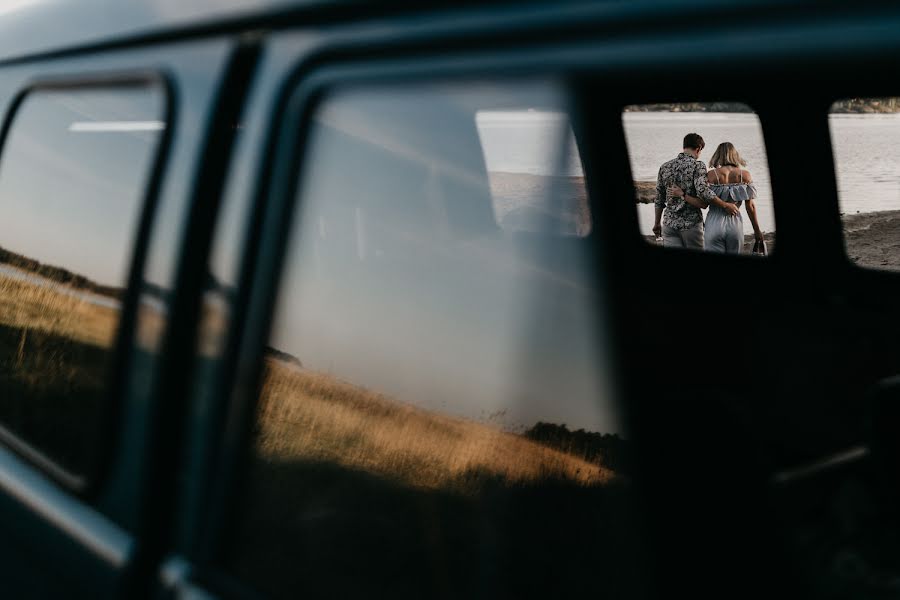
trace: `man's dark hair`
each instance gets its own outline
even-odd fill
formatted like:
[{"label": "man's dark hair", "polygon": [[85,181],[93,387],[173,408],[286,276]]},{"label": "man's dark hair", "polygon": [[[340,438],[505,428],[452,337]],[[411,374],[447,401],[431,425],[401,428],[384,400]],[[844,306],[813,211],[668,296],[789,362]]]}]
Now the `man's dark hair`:
[{"label": "man's dark hair", "polygon": [[698,133],[689,133],[684,137],[683,144],[683,148],[701,149],[706,145],[703,139]]}]

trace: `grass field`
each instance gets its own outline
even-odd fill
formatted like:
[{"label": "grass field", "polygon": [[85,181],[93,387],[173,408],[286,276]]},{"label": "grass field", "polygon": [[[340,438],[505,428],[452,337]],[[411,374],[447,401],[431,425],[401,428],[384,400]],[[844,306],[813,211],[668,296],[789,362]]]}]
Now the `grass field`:
[{"label": "grass field", "polygon": [[[265,361],[249,476],[241,488],[241,508],[226,560],[239,576],[277,597],[285,590],[311,598],[375,596],[395,598],[565,596],[584,595],[602,590],[627,598],[637,588],[628,486],[609,469],[490,425],[421,409],[304,368],[272,351]],[[83,472],[92,462],[90,441],[98,437],[119,311],[82,300],[54,284],[48,287],[0,276],[0,421],[72,471]],[[149,338],[158,338],[164,320],[151,321]],[[592,578],[598,564],[605,567],[602,582]],[[216,346],[207,339],[200,347]]]},{"label": "grass field", "polygon": [[269,357],[265,362],[251,475],[243,489],[245,510],[229,557],[234,571],[275,597],[337,598],[367,596],[401,598],[448,597],[571,597],[605,592],[624,599],[639,594],[637,549],[628,483],[604,467],[485,424],[408,405],[285,360]]},{"label": "grass field", "polygon": [[93,304],[59,289],[63,284],[44,286],[0,274],[0,420],[3,425],[74,473],[83,473],[90,467],[93,444],[85,443],[99,435],[110,355],[109,350],[115,335],[118,310]]},{"label": "grass field", "polygon": [[118,316],[118,311],[112,308],[96,305],[75,296],[60,292],[64,285],[46,286],[16,279],[0,274],[0,325],[28,330],[38,331],[101,347],[109,347],[112,343]]},{"label": "grass field", "polygon": [[[484,481],[502,481],[514,485],[553,479],[588,486],[606,483],[613,474],[602,467],[504,431],[479,423],[419,409],[275,358],[266,359],[258,420],[258,451],[262,457],[275,460],[320,461],[367,472],[408,486],[474,492]],[[106,348],[112,345],[118,318],[117,309],[97,305],[57,288],[63,284],[41,285],[0,275],[0,357],[3,380],[8,390],[21,389],[32,399],[66,394],[78,397],[101,393]]]},{"label": "grass field", "polygon": [[287,459],[329,463],[349,469],[360,470],[410,487],[475,493],[484,482],[501,482],[511,485],[530,484],[548,480],[571,482],[585,487],[606,483],[614,475],[609,470],[511,433],[477,422],[428,411],[395,401],[320,373],[312,372],[270,357],[266,362],[258,425],[258,450],[261,456],[273,460]]}]

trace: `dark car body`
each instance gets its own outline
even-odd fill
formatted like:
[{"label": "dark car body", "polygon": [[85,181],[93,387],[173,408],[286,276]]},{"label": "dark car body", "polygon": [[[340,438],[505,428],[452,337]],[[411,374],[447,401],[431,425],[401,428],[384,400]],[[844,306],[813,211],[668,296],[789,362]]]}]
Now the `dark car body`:
[{"label": "dark car body", "polygon": [[[254,409],[297,187],[313,109],[329,92],[344,86],[553,78],[569,96],[595,224],[589,239],[594,287],[603,290],[604,355],[634,448],[635,567],[643,583],[625,595],[757,596],[762,593],[822,594],[823,576],[806,556],[809,536],[826,529],[823,506],[844,488],[844,469],[858,469],[881,490],[873,528],[889,528],[895,522],[893,471],[890,378],[900,372],[899,275],[857,268],[844,251],[827,113],[833,101],[850,97],[900,95],[893,77],[900,48],[900,8],[870,1],[670,2],[383,3],[266,1],[129,3],[92,0],[71,3],[25,2],[0,10],[0,89],[5,141],[15,129],[17,109],[34,91],[106,89],[148,82],[162,93],[166,126],[142,189],[140,218],[126,249],[128,272],[102,424],[95,434],[96,455],[78,478],[6,431],[0,451],[0,592],[4,597],[252,597],[260,593],[221,560],[242,509]],[[696,101],[742,101],[757,111],[764,133],[778,225],[778,249],[768,261],[660,251],[641,240],[632,199],[634,192],[621,116],[626,104]],[[740,318],[753,337],[710,356],[687,344],[672,356],[660,356],[660,288],[706,321]],[[206,334],[202,321],[210,260],[218,260],[232,286],[223,296],[228,315],[215,353],[198,350]],[[142,301],[164,302],[164,322],[152,344],[140,342]],[[737,63],[737,82],[724,91],[708,74]],[[678,276],[686,271],[715,284],[715,294]],[[683,360],[706,371],[703,378],[682,378]],[[753,365],[754,379],[733,383],[744,365]],[[584,577],[604,580],[606,564]],[[885,572],[897,558],[888,544]]]}]

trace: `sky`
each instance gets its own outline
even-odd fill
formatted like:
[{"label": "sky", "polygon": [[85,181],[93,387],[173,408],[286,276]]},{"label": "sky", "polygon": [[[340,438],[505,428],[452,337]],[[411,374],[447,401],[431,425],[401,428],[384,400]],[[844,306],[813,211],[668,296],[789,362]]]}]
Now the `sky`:
[{"label": "sky", "polygon": [[154,87],[93,91],[33,91],[18,109],[0,161],[0,246],[48,264],[63,267],[105,285],[120,286],[126,281],[128,264],[155,148],[161,134],[162,92]]}]

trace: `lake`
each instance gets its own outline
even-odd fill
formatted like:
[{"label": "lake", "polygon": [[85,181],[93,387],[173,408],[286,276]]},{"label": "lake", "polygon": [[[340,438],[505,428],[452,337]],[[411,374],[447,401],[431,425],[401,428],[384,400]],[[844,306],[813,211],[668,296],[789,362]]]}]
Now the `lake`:
[{"label": "lake", "polygon": [[[655,181],[659,166],[679,154],[684,135],[693,132],[701,134],[707,144],[700,158],[708,160],[717,145],[725,141],[731,141],[747,161],[758,191],[757,207],[761,228],[765,231],[775,231],[773,201],[764,142],[757,115],[740,113],[690,113],[631,112],[622,114],[634,179]],[[900,114],[839,114],[828,117],[837,164],[841,211],[848,214],[900,209]],[[495,112],[479,114],[477,121],[488,170],[517,173],[583,175],[567,117],[564,113]],[[637,206],[642,233],[650,234],[654,209],[652,204]],[[822,176],[828,176],[832,165],[822,165]],[[745,233],[753,232],[748,220],[744,218]]]},{"label": "lake", "polygon": [[[625,113],[623,118],[634,177],[640,180],[654,180],[660,164],[679,153],[682,137],[691,131],[703,135],[707,145],[701,157],[707,160],[720,142],[731,141],[748,162],[747,168],[752,174],[759,193],[757,203],[761,229],[768,231],[774,230],[773,200],[762,133],[757,116],[750,114],[718,113]],[[848,214],[900,209],[900,114],[836,114],[829,117],[833,150],[835,154],[841,212]],[[639,206],[641,228],[649,233],[653,220],[653,206]],[[822,165],[823,176],[829,176],[830,165]],[[746,233],[753,232],[746,217],[744,223]],[[660,144],[660,140],[672,140],[671,144]]]}]

